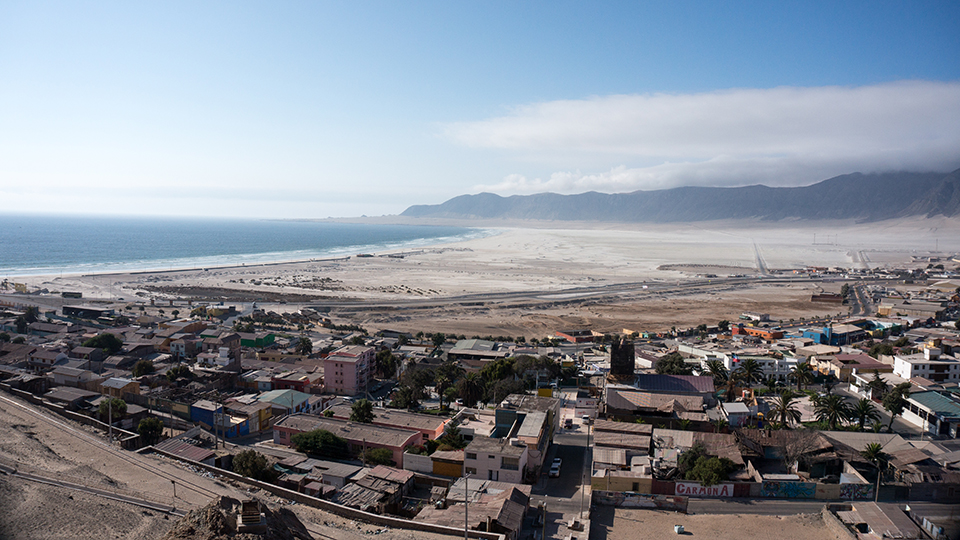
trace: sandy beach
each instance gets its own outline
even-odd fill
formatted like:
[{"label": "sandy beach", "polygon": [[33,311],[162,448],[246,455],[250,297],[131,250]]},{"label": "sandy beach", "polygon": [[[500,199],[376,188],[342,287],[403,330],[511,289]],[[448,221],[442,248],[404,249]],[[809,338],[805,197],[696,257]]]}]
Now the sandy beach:
[{"label": "sandy beach", "polygon": [[[228,305],[258,301],[261,306],[280,312],[311,305],[334,318],[371,327],[461,333],[534,336],[560,326],[587,326],[606,331],[662,329],[737,317],[743,310],[762,311],[784,320],[832,312],[809,301],[811,293],[839,290],[839,282],[776,281],[806,267],[881,268],[926,267],[923,257],[941,257],[950,269],[958,265],[949,261],[960,251],[960,220],[915,219],[863,224],[845,222],[808,224],[718,222],[668,225],[542,223],[501,226],[489,237],[404,251],[375,253],[370,256],[276,264],[117,274],[25,277],[15,280],[52,294],[34,295],[33,300],[57,307],[60,291],[83,292],[84,302],[105,301],[132,309],[139,305],[169,311],[188,302],[223,302]],[[684,290],[664,290],[667,285],[686,284],[695,279],[705,286]],[[729,282],[734,277],[765,277],[770,281],[746,284]],[[494,227],[495,223],[475,223],[480,227]]]}]

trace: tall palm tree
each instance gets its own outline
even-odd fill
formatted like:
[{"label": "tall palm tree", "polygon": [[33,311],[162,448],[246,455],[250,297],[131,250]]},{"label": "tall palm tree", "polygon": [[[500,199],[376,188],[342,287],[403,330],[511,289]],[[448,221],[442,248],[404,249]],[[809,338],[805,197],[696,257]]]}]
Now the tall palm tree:
[{"label": "tall palm tree", "polygon": [[890,386],[880,375],[879,370],[874,370],[872,379],[867,383],[867,387],[871,392],[871,397],[878,399],[882,399],[885,394],[889,390]]},{"label": "tall palm tree", "polygon": [[859,431],[863,431],[865,425],[868,420],[875,422],[880,420],[880,415],[876,409],[872,401],[866,398],[862,398],[854,404],[850,411],[850,418],[858,420]]},{"label": "tall palm tree", "polygon": [[798,408],[798,404],[794,401],[798,396],[788,389],[783,392],[775,397],[774,397],[771,411],[775,417],[778,417],[781,425],[781,429],[785,429],[789,427],[788,421],[792,419],[794,422],[799,423],[801,418],[801,413]]},{"label": "tall palm tree", "polygon": [[790,377],[797,381],[797,391],[800,392],[804,384],[809,384],[813,382],[814,378],[812,366],[808,362],[804,361],[799,363],[791,369]]},{"label": "tall palm tree", "polygon": [[870,443],[860,453],[862,457],[874,465],[877,469],[877,482],[875,496],[875,501],[878,500],[880,483],[882,472],[887,466],[890,456],[884,452],[881,443]]},{"label": "tall palm tree", "polygon": [[755,358],[745,358],[740,364],[739,370],[743,375],[743,380],[749,385],[755,382],[761,382],[763,379],[763,367]]},{"label": "tall palm tree", "polygon": [[715,386],[720,387],[724,385],[729,378],[729,371],[720,359],[712,359],[705,362],[705,366],[708,373],[713,377]]},{"label": "tall palm tree", "polygon": [[828,395],[819,399],[815,406],[815,414],[818,421],[827,422],[830,430],[835,430],[838,424],[850,418],[850,408],[843,396],[837,395]]},{"label": "tall palm tree", "polygon": [[470,407],[474,407],[479,400],[483,397],[484,387],[483,383],[478,374],[474,373],[469,373],[457,381],[457,389],[459,397],[464,401],[464,405]]}]

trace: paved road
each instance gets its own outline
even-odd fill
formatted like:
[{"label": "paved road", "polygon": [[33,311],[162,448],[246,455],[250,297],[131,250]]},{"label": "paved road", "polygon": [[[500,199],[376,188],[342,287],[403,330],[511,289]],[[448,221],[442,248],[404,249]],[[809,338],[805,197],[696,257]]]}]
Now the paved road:
[{"label": "paved road", "polygon": [[[688,514],[748,514],[771,515],[785,515],[805,513],[818,513],[826,503],[849,503],[850,501],[756,499],[696,499],[690,498],[688,508]],[[922,515],[957,515],[959,511],[956,504],[929,502],[918,502],[898,501],[902,509],[908,503],[912,510]]]}]

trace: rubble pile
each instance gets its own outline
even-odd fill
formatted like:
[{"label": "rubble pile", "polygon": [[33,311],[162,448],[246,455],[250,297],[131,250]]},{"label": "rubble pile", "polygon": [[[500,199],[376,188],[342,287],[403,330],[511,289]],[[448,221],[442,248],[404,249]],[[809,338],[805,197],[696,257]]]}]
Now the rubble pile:
[{"label": "rubble pile", "polygon": [[293,512],[285,508],[281,508],[275,511],[262,504],[260,508],[265,517],[266,530],[263,534],[251,533],[237,533],[238,523],[241,510],[241,501],[228,497],[221,497],[206,506],[192,511],[179,520],[175,525],[161,540],[312,540],[306,528]]}]

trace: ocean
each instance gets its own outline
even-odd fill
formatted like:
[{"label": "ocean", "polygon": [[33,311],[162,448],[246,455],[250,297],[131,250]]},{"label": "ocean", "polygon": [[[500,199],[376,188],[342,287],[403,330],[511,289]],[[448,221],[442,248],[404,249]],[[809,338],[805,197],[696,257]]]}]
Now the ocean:
[{"label": "ocean", "polygon": [[490,230],[442,226],[394,225],[268,220],[54,216],[0,214],[0,278],[28,275],[90,273],[195,268],[341,257],[362,253],[411,248],[476,238],[491,234]]}]

